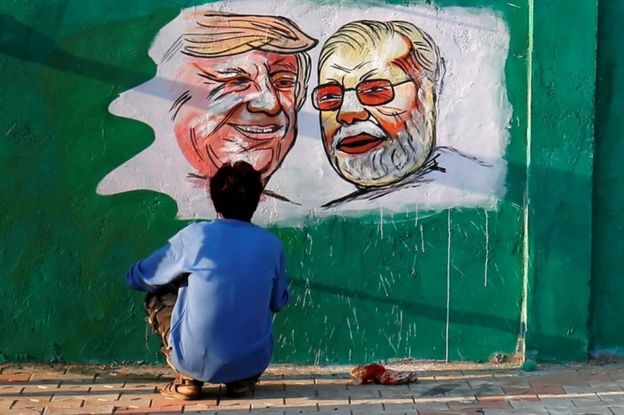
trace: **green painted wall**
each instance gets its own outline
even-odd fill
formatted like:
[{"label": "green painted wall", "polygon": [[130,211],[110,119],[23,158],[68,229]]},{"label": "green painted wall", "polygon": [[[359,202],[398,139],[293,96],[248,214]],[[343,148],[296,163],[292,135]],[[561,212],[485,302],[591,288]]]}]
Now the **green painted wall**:
[{"label": "green painted wall", "polygon": [[591,255],[593,131],[597,8],[595,1],[578,1],[573,8],[565,1],[535,2],[532,23],[530,135],[527,198],[527,275],[528,293],[526,355],[542,360],[583,360],[587,357]]},{"label": "green painted wall", "polygon": [[624,36],[624,28],[621,23],[624,18],[624,2],[603,1],[599,3],[598,24],[598,36],[595,147],[593,234],[593,252],[591,310],[591,347],[594,353],[607,352],[620,354],[624,353],[624,321],[620,318],[622,305],[624,301],[624,275],[622,257],[624,242],[621,236],[624,229],[624,180],[622,173],[624,162],[624,121],[622,115],[624,111],[624,50],[620,41]]},{"label": "green painted wall", "polygon": [[[470,209],[390,215],[380,212],[361,218],[310,218],[301,226],[272,228],[285,242],[293,297],[290,306],[275,319],[276,361],[300,363],[356,362],[407,357],[458,360],[484,360],[496,352],[513,353],[526,327],[526,349],[540,359],[583,359],[588,350],[589,274],[591,263],[593,111],[597,12],[595,3],[581,0],[573,9],[561,0],[533,6],[533,1],[439,0],[435,6],[485,7],[496,11],[508,25],[512,37],[504,74],[513,111],[507,153],[507,194],[496,211]],[[158,361],[155,338],[145,342],[141,294],[127,290],[123,279],[127,268],[187,223],[175,219],[176,205],[169,197],[146,191],[103,197],[95,193],[96,185],[109,171],[150,145],[154,134],[145,124],[111,115],[106,107],[118,94],[154,76],[155,66],[146,53],[158,29],[177,15],[180,9],[204,1],[142,0],[127,2],[68,0],[32,2],[5,0],[0,5],[0,77],[3,81],[0,107],[0,228],[0,315],[0,356],[0,360],[129,361]],[[612,347],[599,328],[591,330],[594,343]]]}]

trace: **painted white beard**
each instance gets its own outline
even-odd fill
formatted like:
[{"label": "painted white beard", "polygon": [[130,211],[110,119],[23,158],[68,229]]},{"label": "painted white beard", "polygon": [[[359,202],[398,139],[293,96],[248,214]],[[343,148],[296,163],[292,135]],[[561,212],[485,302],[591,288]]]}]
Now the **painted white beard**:
[{"label": "painted white beard", "polygon": [[431,108],[426,108],[426,120],[418,110],[414,109],[411,119],[406,123],[404,128],[395,139],[384,142],[380,147],[362,155],[336,155],[336,143],[333,142],[331,158],[332,163],[342,177],[358,186],[365,187],[390,185],[403,179],[421,168],[430,154],[434,139],[435,111]]}]

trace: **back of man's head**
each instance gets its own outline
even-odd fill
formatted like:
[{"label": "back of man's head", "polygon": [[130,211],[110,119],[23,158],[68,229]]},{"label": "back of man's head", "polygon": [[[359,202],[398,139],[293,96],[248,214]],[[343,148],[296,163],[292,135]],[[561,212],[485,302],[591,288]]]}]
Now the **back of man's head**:
[{"label": "back of man's head", "polygon": [[232,164],[226,163],[218,169],[214,176],[210,180],[210,195],[216,211],[227,219],[236,219],[246,221],[250,221],[257,207],[263,190],[263,186],[260,173],[253,168],[249,163],[243,161],[239,161]]}]

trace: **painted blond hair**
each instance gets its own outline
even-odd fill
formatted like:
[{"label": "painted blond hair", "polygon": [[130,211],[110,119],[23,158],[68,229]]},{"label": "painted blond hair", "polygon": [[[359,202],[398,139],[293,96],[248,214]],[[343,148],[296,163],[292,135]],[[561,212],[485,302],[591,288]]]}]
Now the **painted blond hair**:
[{"label": "painted blond hair", "polygon": [[301,108],[305,100],[307,85],[310,74],[310,57],[306,52],[314,47],[319,42],[306,34],[293,22],[288,18],[277,16],[249,15],[215,12],[196,12],[189,17],[195,21],[195,25],[182,36],[181,53],[190,56],[202,58],[209,58],[235,55],[254,50],[283,54],[295,54],[298,66],[298,79],[295,91],[297,109]]},{"label": "painted blond hair", "polygon": [[437,46],[431,36],[415,25],[404,21],[390,21],[386,22],[366,20],[362,20],[348,23],[336,31],[325,43],[321,51],[319,61],[319,69],[323,66],[328,58],[339,48],[348,47],[355,49],[364,48],[378,44],[384,40],[397,34],[407,39],[411,44],[410,52],[415,61],[420,67],[425,77],[435,84],[440,80],[443,69],[443,63]]}]

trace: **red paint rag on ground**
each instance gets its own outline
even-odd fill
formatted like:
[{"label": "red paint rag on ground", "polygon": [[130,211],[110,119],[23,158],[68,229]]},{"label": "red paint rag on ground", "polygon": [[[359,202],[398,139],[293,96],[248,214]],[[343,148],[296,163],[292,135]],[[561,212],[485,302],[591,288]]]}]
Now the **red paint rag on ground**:
[{"label": "red paint rag on ground", "polygon": [[362,384],[373,383],[389,385],[403,384],[415,382],[417,381],[417,373],[410,371],[399,371],[385,368],[383,365],[377,364],[369,364],[355,367],[351,372],[353,379],[353,384]]}]

